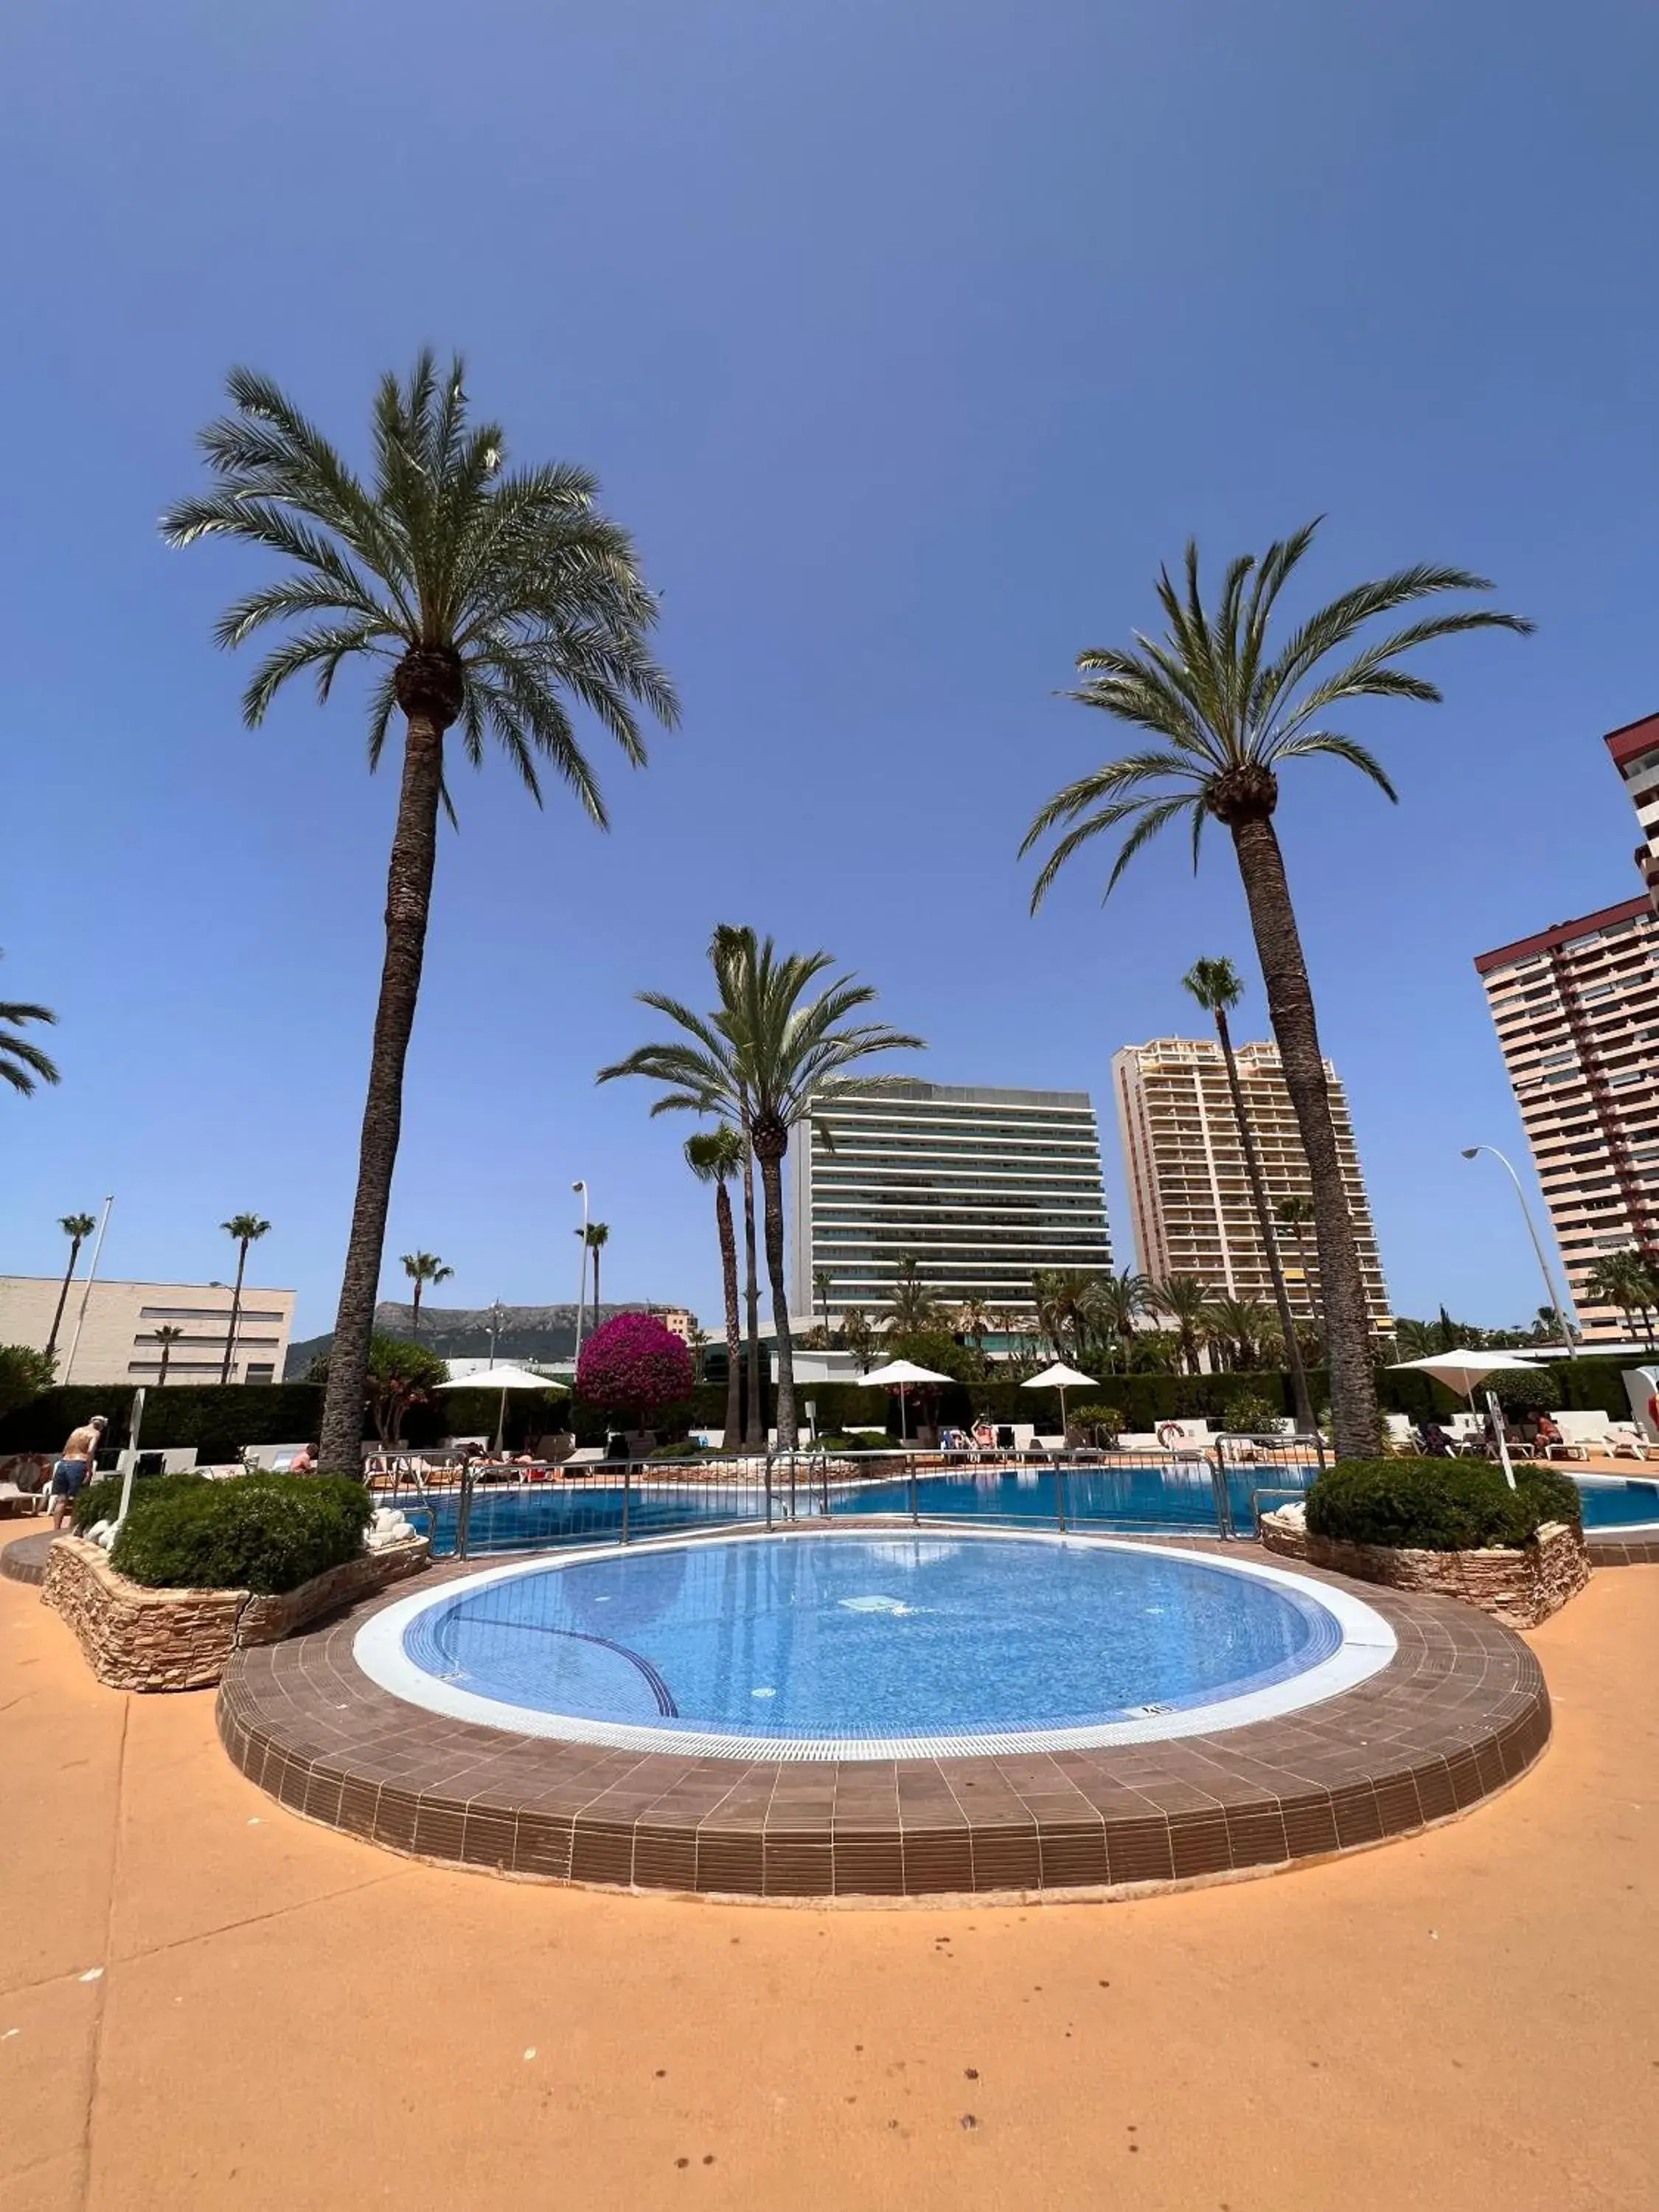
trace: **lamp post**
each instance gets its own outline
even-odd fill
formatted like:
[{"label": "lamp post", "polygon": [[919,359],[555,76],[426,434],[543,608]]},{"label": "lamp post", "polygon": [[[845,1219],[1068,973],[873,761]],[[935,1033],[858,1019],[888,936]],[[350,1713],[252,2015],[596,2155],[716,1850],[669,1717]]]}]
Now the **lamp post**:
[{"label": "lamp post", "polygon": [[1507,1171],[1514,1188],[1546,1289],[1547,1303],[1554,1313],[1571,1358],[1577,1358],[1577,1346],[1561,1302],[1558,1297],[1541,1242],[1516,1170],[1507,1157],[1496,1148],[1486,1144],[1462,1149],[1462,1157],[1471,1161],[1483,1152],[1498,1159]]},{"label": "lamp post", "polygon": [[574,1354],[579,1363],[582,1344],[588,1248],[589,1198],[588,1187],[584,1180],[576,1180],[571,1186],[573,1194],[580,1195],[582,1202],[581,1263],[576,1320]]}]

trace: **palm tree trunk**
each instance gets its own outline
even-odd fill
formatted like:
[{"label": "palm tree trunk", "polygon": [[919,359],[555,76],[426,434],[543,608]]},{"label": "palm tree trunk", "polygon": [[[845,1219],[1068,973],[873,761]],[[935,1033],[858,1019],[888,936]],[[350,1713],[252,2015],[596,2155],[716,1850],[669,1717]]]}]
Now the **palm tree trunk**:
[{"label": "palm tree trunk", "polygon": [[69,1293],[82,1239],[77,1236],[72,1240],[71,1253],[63,1281],[53,1321],[45,1351],[45,1356],[49,1359],[53,1358]]},{"label": "palm tree trunk", "polygon": [[1336,1456],[1372,1458],[1378,1449],[1378,1412],[1368,1310],[1352,1220],[1341,1171],[1311,991],[1277,835],[1269,815],[1252,813],[1231,823],[1281,1062],[1310,1172],[1324,1306]]},{"label": "palm tree trunk", "polygon": [[162,1344],[157,1387],[161,1388],[165,1387],[171,1355],[171,1342]]},{"label": "palm tree trunk", "polygon": [[318,1457],[324,1471],[362,1475],[362,1432],[369,1352],[392,1179],[400,1135],[403,1074],[420,985],[434,873],[442,770],[443,725],[428,712],[408,718],[399,805],[388,873],[385,955],[371,1054],[368,1091],[362,1127],[358,1180],[330,1362]]},{"label": "palm tree trunk", "polygon": [[240,1316],[240,1305],[249,1240],[244,1238],[240,1240],[238,1264],[221,1376],[222,1388],[229,1382]]},{"label": "palm tree trunk", "polygon": [[593,1300],[594,1323],[596,1330],[601,1325],[600,1295],[600,1248],[596,1243],[592,1249],[594,1296]]},{"label": "palm tree trunk", "polygon": [[1316,1328],[1322,1340],[1324,1333],[1322,1307],[1322,1298],[1315,1297],[1313,1275],[1309,1267],[1304,1229],[1299,1220],[1295,1226],[1294,1232],[1298,1259]]},{"label": "palm tree trunk", "polygon": [[716,1212],[722,1270],[728,1367],[724,1448],[730,1451],[739,1441],[742,1421],[741,1334],[736,1243],[731,1201],[724,1180],[716,1182]]},{"label": "palm tree trunk", "polygon": [[1269,1270],[1292,1383],[1294,1406],[1297,1431],[1305,1435],[1314,1431],[1315,1419],[1278,1249],[1255,1134],[1249,1124],[1225,1010],[1218,1004],[1213,1009],[1255,1208]]},{"label": "palm tree trunk", "polygon": [[745,1299],[747,1316],[747,1407],[744,1440],[747,1444],[764,1449],[767,1440],[764,1379],[762,1372],[758,1318],[759,1301],[752,1147],[745,1135],[744,1168],[744,1214],[745,1258]]},{"label": "palm tree trunk", "polygon": [[760,1160],[763,1183],[764,1243],[771,1295],[778,1368],[775,1424],[779,1449],[792,1449],[797,1442],[792,1337],[788,1310],[784,1250],[784,1205],[781,1184],[781,1152],[770,1143],[755,1147]]},{"label": "palm tree trunk", "polygon": [[411,1317],[411,1340],[418,1341],[419,1319],[422,1285],[422,1279],[418,1277],[414,1280]]}]

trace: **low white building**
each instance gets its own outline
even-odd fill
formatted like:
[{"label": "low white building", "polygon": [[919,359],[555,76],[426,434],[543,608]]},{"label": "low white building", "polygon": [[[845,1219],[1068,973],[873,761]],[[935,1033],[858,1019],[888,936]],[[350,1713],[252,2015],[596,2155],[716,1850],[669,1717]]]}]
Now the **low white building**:
[{"label": "low white building", "polygon": [[[229,1285],[97,1280],[89,1288],[82,1279],[70,1283],[57,1331],[56,1374],[58,1383],[155,1385],[161,1382],[164,1352],[167,1386],[219,1382],[232,1316],[233,1292]],[[273,1382],[283,1375],[297,1293],[244,1285],[228,1379],[234,1383]],[[64,1291],[63,1278],[0,1277],[0,1342],[46,1349]],[[163,1340],[156,1333],[163,1328],[179,1333]]]}]

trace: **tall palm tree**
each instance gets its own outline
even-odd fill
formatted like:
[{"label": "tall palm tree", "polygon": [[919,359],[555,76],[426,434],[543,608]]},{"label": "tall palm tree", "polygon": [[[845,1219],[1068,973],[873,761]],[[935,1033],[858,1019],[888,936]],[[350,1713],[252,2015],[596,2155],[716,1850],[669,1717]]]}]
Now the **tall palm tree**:
[{"label": "tall palm tree", "polygon": [[983,1297],[971,1293],[963,1303],[957,1316],[957,1328],[961,1334],[966,1336],[975,1350],[982,1354],[984,1336],[990,1326],[990,1318]]},{"label": "tall palm tree", "polygon": [[884,1326],[890,1334],[912,1335],[937,1330],[944,1324],[944,1310],[923,1278],[918,1259],[913,1255],[903,1255],[898,1260],[889,1313]]},{"label": "tall palm tree", "polygon": [[1659,1291],[1640,1252],[1633,1247],[1601,1255],[1586,1279],[1584,1297],[1590,1303],[1617,1305],[1626,1316],[1626,1328],[1632,1334],[1632,1315],[1642,1315],[1645,1339],[1650,1344],[1653,1334],[1648,1314]]},{"label": "tall palm tree", "polygon": [[423,1290],[428,1283],[434,1290],[443,1282],[453,1278],[455,1270],[441,1261],[441,1256],[419,1249],[416,1253],[402,1255],[401,1263],[406,1276],[412,1281],[411,1339],[417,1340]]},{"label": "tall palm tree", "polygon": [[791,1330],[784,1266],[782,1167],[792,1129],[811,1118],[815,1107],[870,1083],[842,1071],[872,1054],[921,1047],[921,1039],[876,1024],[848,1023],[848,1017],[875,1000],[874,988],[848,976],[835,978],[809,996],[833,963],[830,954],[780,955],[773,940],[745,929],[719,931],[711,953],[720,1004],[707,1018],[664,994],[641,993],[641,1001],[666,1016],[684,1032],[683,1039],[647,1046],[599,1073],[600,1082],[634,1073],[647,1076],[665,1087],[651,1110],[714,1111],[741,1121],[762,1175],[765,1253],[772,1298],[778,1375],[776,1425],[780,1446],[793,1447],[797,1435]]},{"label": "tall palm tree", "polygon": [[71,1249],[45,1352],[46,1359],[53,1358],[68,1296],[80,1251],[87,1237],[92,1235],[96,1226],[95,1216],[85,1212],[60,1218],[60,1227],[70,1238]]},{"label": "tall palm tree", "polygon": [[161,1324],[152,1334],[161,1349],[160,1364],[157,1382],[157,1388],[166,1387],[173,1347],[182,1337],[183,1330],[179,1325]]},{"label": "tall palm tree", "polygon": [[585,1235],[586,1247],[592,1256],[594,1324],[597,1328],[602,1319],[600,1310],[600,1253],[608,1242],[609,1233],[608,1224],[592,1220],[586,1225]]},{"label": "tall palm tree", "polygon": [[32,1096],[39,1081],[54,1086],[62,1079],[57,1065],[40,1047],[14,1031],[33,1023],[54,1026],[58,1017],[50,1008],[31,1002],[0,1001],[0,1079],[21,1096]]},{"label": "tall palm tree", "polygon": [[1242,556],[1229,566],[1213,616],[1200,598],[1197,544],[1187,548],[1184,596],[1164,571],[1157,586],[1169,629],[1162,642],[1137,636],[1133,647],[1089,649],[1076,664],[1086,681],[1071,696],[1162,741],[1110,761],[1058,792],[1036,816],[1021,851],[1061,829],[1033,888],[1034,910],[1064,865],[1089,842],[1121,827],[1127,830],[1108,880],[1108,895],[1136,852],[1170,823],[1187,817],[1195,860],[1206,819],[1220,821],[1233,839],[1286,1082],[1311,1174],[1332,1381],[1335,1442],[1340,1457],[1374,1453],[1377,1409],[1369,1317],[1353,1224],[1344,1185],[1311,992],[1274,822],[1282,769],[1297,760],[1326,754],[1360,769],[1392,799],[1395,791],[1372,753],[1326,723],[1327,710],[1368,696],[1437,702],[1439,690],[1399,665],[1401,656],[1437,638],[1485,628],[1527,632],[1532,624],[1490,609],[1417,616],[1330,672],[1326,664],[1371,622],[1443,593],[1489,590],[1487,580],[1462,570],[1420,564],[1348,590],[1308,618],[1271,654],[1267,631],[1279,593],[1309,549],[1318,525],[1310,523],[1257,558]]},{"label": "tall palm tree", "polygon": [[1304,1436],[1313,1434],[1316,1426],[1268,1204],[1256,1137],[1248,1115],[1228,1017],[1243,998],[1244,986],[1231,960],[1220,956],[1198,959],[1182,979],[1187,992],[1213,1018],[1221,1048],[1258,1230],[1269,1273],[1282,1341],[1291,1372],[1297,1431]]},{"label": "tall palm tree", "polygon": [[272,1224],[252,1213],[240,1213],[221,1224],[222,1229],[238,1243],[238,1261],[221,1377],[222,1386],[228,1383],[234,1358],[240,1317],[241,1296],[247,1252],[251,1244],[264,1236]]},{"label": "tall palm tree", "polygon": [[1151,1287],[1150,1302],[1154,1310],[1169,1317],[1174,1325],[1179,1354],[1185,1372],[1198,1373],[1200,1347],[1206,1336],[1212,1295],[1209,1286],[1199,1278],[1178,1274],[1155,1281]]},{"label": "tall palm tree", "polygon": [[812,1271],[812,1283],[822,1328],[827,1340],[830,1325],[829,1299],[831,1285],[831,1276],[827,1269],[819,1267]]},{"label": "tall palm tree", "polygon": [[240,368],[228,379],[233,411],[201,434],[213,485],[166,514],[161,532],[176,546],[213,534],[240,538],[296,564],[290,573],[229,607],[216,628],[218,642],[234,647],[270,623],[292,626],[256,672],[243,697],[244,720],[256,727],[285,682],[309,672],[325,701],[343,664],[365,659],[376,672],[368,713],[370,767],[379,763],[395,713],[404,717],[400,794],[388,874],[385,950],[360,1146],[357,1181],[321,1426],[320,1465],[356,1473],[374,1316],[400,1127],[404,1070],[417,1000],[428,919],[440,811],[453,813],[445,760],[446,733],[459,725],[460,753],[477,767],[493,738],[539,803],[539,762],[568,783],[591,821],[605,827],[605,802],[572,723],[571,705],[586,708],[634,765],[645,760],[636,705],[672,726],[678,711],[672,686],[646,648],[658,612],[628,535],[599,512],[593,478],[565,464],[508,472],[499,426],[471,423],[460,360],[442,374],[424,351],[407,379],[384,378],[374,408],[372,473],[367,483],[270,380]]},{"label": "tall palm tree", "polygon": [[1206,1323],[1212,1342],[1220,1349],[1228,1364],[1237,1370],[1256,1368],[1278,1333],[1273,1311],[1260,1300],[1230,1297],[1212,1301],[1206,1309]]},{"label": "tall palm tree", "polygon": [[1101,1312],[1099,1277],[1091,1271],[1074,1268],[1039,1269],[1033,1276],[1033,1293],[1039,1325],[1048,1337],[1057,1357],[1079,1364],[1087,1353],[1088,1343]]},{"label": "tall palm tree", "polygon": [[867,1317],[860,1309],[843,1310],[837,1334],[842,1347],[852,1354],[858,1363],[861,1373],[867,1372],[872,1361],[876,1340],[875,1334]]},{"label": "tall palm tree", "polygon": [[1152,1284],[1145,1274],[1126,1268],[1118,1273],[1106,1274],[1100,1279],[1097,1293],[1099,1317],[1111,1351],[1113,1366],[1121,1358],[1126,1373],[1130,1366],[1139,1318],[1151,1310]]},{"label": "tall palm tree", "polygon": [[741,1170],[744,1145],[737,1130],[726,1121],[710,1130],[696,1133],[686,1141],[684,1150],[688,1166],[699,1180],[714,1185],[723,1287],[728,1367],[724,1448],[732,1449],[740,1439],[742,1424],[741,1337],[736,1243],[728,1182]]},{"label": "tall palm tree", "polygon": [[1306,1239],[1307,1232],[1315,1222],[1315,1212],[1310,1199],[1299,1194],[1291,1194],[1280,1200],[1274,1210],[1275,1222],[1291,1234],[1315,1328],[1323,1335],[1320,1304],[1315,1292],[1313,1272],[1310,1266]]}]

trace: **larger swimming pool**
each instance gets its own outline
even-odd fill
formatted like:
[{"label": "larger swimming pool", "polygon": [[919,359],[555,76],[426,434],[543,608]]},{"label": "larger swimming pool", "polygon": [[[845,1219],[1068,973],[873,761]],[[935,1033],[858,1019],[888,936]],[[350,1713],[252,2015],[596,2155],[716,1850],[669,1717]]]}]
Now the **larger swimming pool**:
[{"label": "larger swimming pool", "polygon": [[[1218,1534],[1218,1500],[1210,1464],[1197,1458],[1188,1462],[1068,1468],[1057,1494],[1056,1477],[1048,1469],[993,1468],[919,1475],[915,1488],[915,1508],[923,1518],[956,1522],[992,1522],[1055,1529],[1063,1512],[1068,1527],[1103,1534]],[[615,1479],[480,1488],[471,1500],[468,1550],[474,1556],[586,1543],[609,1545],[626,1531],[634,1539],[767,1517],[763,1487],[655,1479],[642,1468],[628,1487]],[[1659,1482],[1596,1477],[1580,1480],[1585,1528],[1607,1530],[1659,1523]],[[1266,1510],[1300,1494],[1318,1474],[1316,1467],[1229,1468],[1225,1476],[1229,1515],[1237,1534],[1254,1534],[1255,1504]],[[913,1493],[908,1481],[830,1481],[827,1492],[830,1517],[909,1516]],[[442,1557],[456,1551],[459,1499],[452,1492],[401,1499]],[[802,1482],[799,1495],[802,1513],[815,1511],[825,1492]],[[774,1511],[786,1516],[788,1498],[781,1479]]]},{"label": "larger swimming pool", "polygon": [[1271,1717],[1346,1689],[1389,1662],[1395,1639],[1379,1613],[1347,1594],[1261,1565],[1106,1540],[1043,1534],[857,1534],[739,1535],[565,1557],[502,1569],[404,1600],[373,1616],[356,1638],[357,1663],[386,1689],[429,1709],[504,1729],[582,1741],[738,1757],[879,1758],[1087,1745],[1203,1732]]}]

